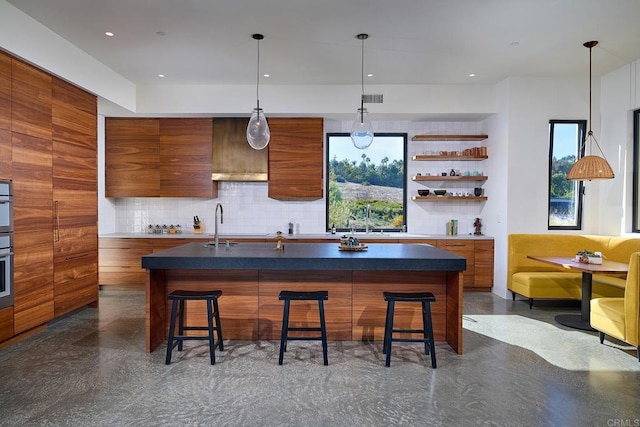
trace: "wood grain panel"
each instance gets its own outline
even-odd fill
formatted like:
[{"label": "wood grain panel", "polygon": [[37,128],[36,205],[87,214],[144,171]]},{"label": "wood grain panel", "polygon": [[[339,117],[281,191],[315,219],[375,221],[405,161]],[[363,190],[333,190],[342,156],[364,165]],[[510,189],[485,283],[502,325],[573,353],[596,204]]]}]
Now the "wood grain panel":
[{"label": "wood grain panel", "polygon": [[52,80],[49,74],[17,59],[12,59],[12,88],[11,92],[12,112],[12,132],[48,140],[52,139]]},{"label": "wood grain panel", "polygon": [[[219,300],[219,305],[223,336],[224,339],[247,340],[259,340],[258,329],[258,272],[254,270],[217,270],[213,275],[211,271],[187,270],[166,270],[166,289],[167,295],[177,289],[202,290],[222,290],[223,294]],[[186,304],[186,314],[187,324],[206,326],[206,306],[203,301],[193,301]],[[166,303],[166,318],[169,320],[170,304]],[[168,333],[168,320],[165,329]]]},{"label": "wood grain panel", "polygon": [[459,354],[463,354],[463,349],[462,342],[463,338],[462,325],[463,303],[463,281],[462,274],[457,272],[446,272],[446,340],[453,349]]},{"label": "wood grain panel", "polygon": [[[312,271],[260,271],[260,339],[275,340],[280,338],[284,303],[277,298],[281,290],[306,291],[328,290],[330,298],[324,303],[327,334],[328,340],[352,340],[352,319],[351,314],[352,294],[351,271],[334,271],[330,272]],[[318,306],[317,302],[292,301],[291,306],[289,323],[291,327],[313,327],[319,325]]]},{"label": "wood grain panel", "polygon": [[[394,272],[390,271],[372,272],[355,272],[354,274],[353,295],[353,317],[354,321],[353,334],[353,340],[382,340],[384,336],[384,323],[387,305],[383,297],[383,291],[412,292],[432,292],[436,298],[436,302],[431,304],[432,317],[434,328],[434,335],[436,340],[444,340],[446,327],[446,290],[444,284],[446,272]],[[395,306],[394,328],[406,328],[421,329],[422,325],[421,304],[397,302]],[[419,336],[413,334],[407,336]]]},{"label": "wood grain panel", "polygon": [[[11,98],[12,62],[11,57],[0,50],[0,130],[11,130]],[[0,159],[2,154],[0,151]]]},{"label": "wood grain panel", "polygon": [[99,240],[99,245],[100,249],[138,249],[147,251],[146,253],[148,254],[153,252],[153,238],[103,238]]},{"label": "wood grain panel", "polygon": [[28,330],[45,324],[54,318],[53,290],[41,299],[46,302],[41,303],[43,304],[33,306],[23,310],[19,310],[15,307],[14,318],[14,332],[16,335]]},{"label": "wood grain panel", "polygon": [[115,289],[144,289],[147,278],[147,271],[141,267],[141,256],[153,253],[153,239],[109,239],[99,239],[99,282],[100,286]]},{"label": "wood grain panel", "polygon": [[158,197],[160,193],[159,119],[138,119],[106,118],[105,123],[105,189],[106,197]]},{"label": "wood grain panel", "polygon": [[2,129],[0,129],[0,179],[12,179],[12,150],[11,131]]},{"label": "wood grain panel", "polygon": [[268,197],[280,200],[315,200],[323,198],[324,193],[323,176],[324,165],[323,154],[323,118],[270,118],[269,123],[271,138],[268,148],[269,152],[269,174]]},{"label": "wood grain panel", "polygon": [[85,148],[93,152],[95,158],[97,142],[97,100],[95,96],[77,87],[53,76],[52,85],[52,125],[53,139],[59,141]]},{"label": "wood grain panel", "polygon": [[474,265],[475,261],[475,249],[473,240],[463,239],[439,239],[437,242],[437,248],[450,252],[463,257],[466,259],[466,269],[463,273],[463,279],[464,287],[471,289],[474,287],[475,273],[475,269]]},{"label": "wood grain panel", "polygon": [[14,335],[14,314],[13,307],[8,307],[0,310],[0,342],[4,341],[10,338]]},{"label": "wood grain panel", "polygon": [[120,267],[109,267],[99,266],[99,284],[101,288],[106,288],[114,290],[144,290],[147,274],[146,270],[138,271]]},{"label": "wood grain panel", "polygon": [[218,184],[211,179],[212,164],[213,124],[212,119],[196,118],[162,118],[159,123],[160,129],[160,197],[192,197],[213,198],[217,197]]},{"label": "wood grain panel", "polygon": [[151,352],[163,342],[167,340],[167,332],[166,297],[167,293],[166,289],[165,270],[148,270],[147,280],[145,285],[146,303],[145,307],[146,315],[146,351]]},{"label": "wood grain panel", "polygon": [[83,254],[79,254],[72,257],[56,257],[54,265],[54,315],[58,317],[79,308],[98,301],[97,253],[93,251]]},{"label": "wood grain panel", "polygon": [[491,288],[493,286],[494,266],[494,241],[492,240],[475,241],[475,274],[474,287],[481,289]]}]

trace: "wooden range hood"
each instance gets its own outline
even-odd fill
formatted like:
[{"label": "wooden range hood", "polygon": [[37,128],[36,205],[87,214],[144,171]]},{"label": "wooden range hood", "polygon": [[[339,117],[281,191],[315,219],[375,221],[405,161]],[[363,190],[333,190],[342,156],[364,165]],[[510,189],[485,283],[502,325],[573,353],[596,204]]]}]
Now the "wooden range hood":
[{"label": "wooden range hood", "polygon": [[213,118],[213,142],[212,181],[268,181],[268,148],[257,150],[252,149],[247,142],[246,133],[249,118]]}]

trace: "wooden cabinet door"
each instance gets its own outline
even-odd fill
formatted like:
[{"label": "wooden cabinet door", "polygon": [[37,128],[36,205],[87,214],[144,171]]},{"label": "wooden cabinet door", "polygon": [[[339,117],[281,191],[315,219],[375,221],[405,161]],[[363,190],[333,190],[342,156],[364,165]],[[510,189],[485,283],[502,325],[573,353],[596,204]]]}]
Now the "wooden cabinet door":
[{"label": "wooden cabinet door", "polygon": [[[0,130],[11,130],[11,90],[12,62],[11,57],[1,51],[0,52]],[[2,157],[0,153],[0,158]]]},{"label": "wooden cabinet door", "polygon": [[51,141],[52,132],[51,119],[52,110],[51,89],[51,76],[43,71],[21,61],[12,59],[11,116],[12,120],[11,124],[13,133],[19,133]]},{"label": "wooden cabinet door", "polygon": [[147,274],[146,270],[141,267],[141,257],[153,252],[153,246],[152,239],[109,239],[100,239],[99,262],[99,280],[100,286],[116,289],[133,289],[142,290],[145,286]]},{"label": "wooden cabinet door", "polygon": [[268,197],[280,200],[314,200],[323,198],[324,193],[323,180],[323,118],[270,118],[269,123],[271,138],[268,147],[269,152]]},{"label": "wooden cabinet door", "polygon": [[11,167],[12,163],[11,142],[11,77],[12,73],[11,68],[11,58],[7,55],[0,51],[0,179],[11,179],[12,175]]},{"label": "wooden cabinet door", "polygon": [[211,179],[212,164],[212,147],[213,123],[212,119],[190,118],[162,118],[159,125],[160,143],[160,197],[193,197],[212,198],[217,197],[218,184]]},{"label": "wooden cabinet door", "polygon": [[109,118],[105,119],[105,191],[106,197],[160,197],[160,186],[159,119],[142,119]]},{"label": "wooden cabinet door", "polygon": [[465,289],[473,288],[474,284],[474,280],[475,270],[474,266],[475,262],[474,249],[474,240],[458,239],[440,239],[436,241],[438,248],[455,254],[466,258],[466,263],[467,267],[463,274],[463,284]]},{"label": "wooden cabinet door", "polygon": [[53,235],[54,249],[54,290],[55,316],[59,316],[96,301],[98,296],[97,184],[97,100],[94,96],[78,88],[54,77],[53,86],[53,107],[52,114],[53,136],[53,199],[54,231]]},{"label": "wooden cabinet door", "polygon": [[15,290],[14,313],[15,318],[14,329],[17,334],[50,321],[54,315],[53,290],[53,251],[52,236],[53,232],[52,219],[52,150],[51,141],[13,132],[12,138],[14,193],[14,270]]},{"label": "wooden cabinet door", "polygon": [[484,288],[489,289],[493,286],[494,266],[494,240],[483,240],[475,242],[475,275],[474,288]]}]

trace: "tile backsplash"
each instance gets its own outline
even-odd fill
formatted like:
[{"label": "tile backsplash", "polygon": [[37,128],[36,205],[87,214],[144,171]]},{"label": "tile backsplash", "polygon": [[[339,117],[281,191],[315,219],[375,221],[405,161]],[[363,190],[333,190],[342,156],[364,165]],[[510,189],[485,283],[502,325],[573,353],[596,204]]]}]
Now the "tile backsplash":
[{"label": "tile backsplash", "polygon": [[[215,208],[219,202],[223,207],[223,223],[219,225],[219,232],[225,234],[253,234],[272,233],[279,230],[287,233],[288,222],[294,222],[298,233],[322,233],[326,231],[325,226],[326,207],[324,199],[313,201],[281,201],[268,198],[268,184],[264,182],[219,182],[219,197],[215,199],[177,198],[138,198],[104,199],[100,202],[112,204],[108,211],[114,213],[112,218],[100,217],[101,231],[110,230],[120,233],[144,233],[149,225],[180,225],[185,232],[192,232],[193,217],[197,215],[203,223],[205,233],[213,233]],[[452,219],[458,219],[458,234],[472,234],[474,218],[480,217],[484,203],[462,201],[442,202],[417,202],[410,199],[421,188],[443,188],[457,192],[472,192],[477,183],[451,183],[447,186],[433,181],[429,186],[411,181],[411,177],[417,173],[448,171],[452,168],[481,171],[490,176],[488,171],[483,170],[481,162],[459,162],[465,164],[454,164],[450,162],[421,162],[411,161],[411,156],[429,151],[457,150],[480,145],[486,146],[486,142],[453,143],[423,142],[410,141],[415,134],[481,134],[481,122],[431,122],[381,121],[373,123],[376,132],[408,132],[407,173],[409,181],[407,185],[407,223],[409,233],[426,234],[446,234],[447,222]],[[325,132],[349,132],[352,122],[325,120]]]}]

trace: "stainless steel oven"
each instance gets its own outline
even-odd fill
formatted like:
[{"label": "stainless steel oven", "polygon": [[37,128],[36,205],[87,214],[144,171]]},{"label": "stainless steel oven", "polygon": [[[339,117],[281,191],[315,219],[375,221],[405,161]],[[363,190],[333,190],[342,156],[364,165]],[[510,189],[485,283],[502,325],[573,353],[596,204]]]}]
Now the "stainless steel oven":
[{"label": "stainless steel oven", "polygon": [[0,233],[0,309],[12,306],[14,301],[13,292],[13,272],[14,268],[13,255],[13,241],[11,233]]},{"label": "stainless steel oven", "polygon": [[0,233],[10,232],[13,231],[13,199],[12,182],[7,180],[0,180]]}]

